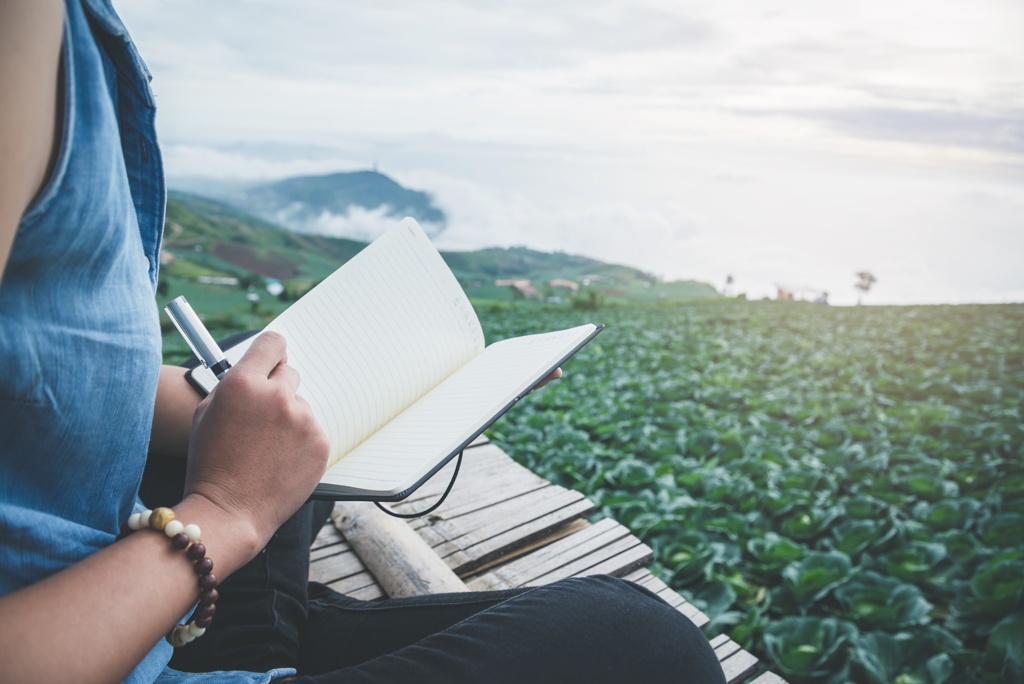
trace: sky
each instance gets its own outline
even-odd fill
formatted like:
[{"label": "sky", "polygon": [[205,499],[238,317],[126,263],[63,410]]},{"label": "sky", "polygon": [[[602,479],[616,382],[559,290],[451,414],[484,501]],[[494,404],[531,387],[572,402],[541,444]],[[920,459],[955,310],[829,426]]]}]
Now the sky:
[{"label": "sky", "polygon": [[[854,272],[868,270],[879,279],[865,304],[1024,302],[1024,4],[1016,0],[861,0],[851,4],[815,0],[523,0],[501,4],[466,0],[377,0],[372,3],[340,3],[329,0],[135,0],[116,5],[151,70],[158,105],[157,124],[170,186],[260,180],[376,167],[407,187],[429,192],[448,216],[448,227],[434,240],[442,250],[515,245],[570,252],[635,266],[668,279],[699,279],[721,287],[731,274],[736,292],[770,297],[778,284],[808,295],[824,290],[837,305],[855,303]],[[362,211],[324,223],[330,231],[379,229],[385,212]]]}]

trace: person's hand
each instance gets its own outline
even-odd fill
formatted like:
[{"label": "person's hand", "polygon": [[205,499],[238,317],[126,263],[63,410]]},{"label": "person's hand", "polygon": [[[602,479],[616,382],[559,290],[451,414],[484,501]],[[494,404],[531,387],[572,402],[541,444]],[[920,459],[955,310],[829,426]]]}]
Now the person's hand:
[{"label": "person's hand", "polygon": [[285,520],[307,499],[326,469],[329,447],[327,436],[315,421],[309,404],[296,394],[300,381],[298,372],[287,364],[285,339],[277,333],[266,332],[256,339],[239,362],[228,371],[218,385],[198,407],[194,415],[184,494],[201,496],[233,515],[247,516],[255,527],[258,545],[262,546]]}]

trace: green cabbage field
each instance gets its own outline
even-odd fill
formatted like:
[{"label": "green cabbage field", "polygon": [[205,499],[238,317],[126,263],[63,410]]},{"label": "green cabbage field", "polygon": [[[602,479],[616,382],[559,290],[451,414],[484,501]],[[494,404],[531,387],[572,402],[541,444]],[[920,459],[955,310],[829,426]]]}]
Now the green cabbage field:
[{"label": "green cabbage field", "polygon": [[712,616],[712,631],[726,631],[791,682],[1024,682],[1024,305],[834,308],[795,303],[725,301],[663,308],[612,309],[587,312],[520,306],[483,313],[489,340],[592,321],[607,323],[608,329],[566,366],[566,377],[526,400],[491,429],[492,439],[537,473],[590,495],[602,513],[622,521],[656,550],[655,572]]}]

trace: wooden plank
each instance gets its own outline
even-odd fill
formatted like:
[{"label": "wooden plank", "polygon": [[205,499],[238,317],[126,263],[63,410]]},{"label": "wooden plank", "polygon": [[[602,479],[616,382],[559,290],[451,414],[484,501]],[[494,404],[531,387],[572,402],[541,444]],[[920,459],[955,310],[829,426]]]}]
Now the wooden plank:
[{"label": "wooden plank", "polygon": [[555,486],[550,486],[543,489],[532,491],[508,500],[498,502],[486,508],[479,510],[474,516],[463,516],[459,518],[431,520],[428,526],[446,531],[445,538],[458,543],[464,550],[469,550],[473,544],[480,543],[507,532],[522,524],[530,522],[563,508],[573,503],[587,500],[582,495],[574,491]]},{"label": "wooden plank", "polygon": [[[450,520],[433,519],[415,528],[442,557],[458,552],[465,553],[467,559],[480,560],[480,556],[500,550],[503,546],[509,549],[527,542],[525,537],[540,531],[535,521],[546,520],[548,529],[591,512],[594,506],[580,494],[560,487],[549,487],[506,502],[499,503],[472,516],[464,516]],[[479,548],[473,548],[481,544],[485,545]]]},{"label": "wooden plank", "polygon": [[349,551],[322,559],[310,566],[310,580],[327,584],[341,579],[367,571],[365,565],[355,552],[350,549]]},{"label": "wooden plank", "polygon": [[[603,521],[511,563],[501,565],[467,583],[474,590],[496,589],[547,584],[564,578],[599,574],[620,576],[651,560],[652,555],[650,549],[615,521]],[[532,562],[534,557],[541,557],[536,564]]]},{"label": "wooden plank", "polygon": [[723,671],[728,684],[732,684],[740,681],[749,675],[757,669],[759,661],[752,655],[744,650],[740,650],[722,662]]},{"label": "wooden plank", "polygon": [[[458,478],[449,498],[461,498],[479,491],[485,481],[493,480],[497,476],[512,477],[547,482],[533,472],[517,463],[496,446],[484,444],[465,453]],[[402,505],[437,497],[446,489],[451,480],[456,461],[454,458],[429,480],[404,500],[392,505]]]},{"label": "wooden plank", "polygon": [[348,552],[351,548],[346,542],[341,539],[339,534],[339,541],[333,544],[321,546],[311,550],[310,555],[310,560],[314,563],[324,558]]},{"label": "wooden plank", "polygon": [[512,587],[522,586],[532,580],[616,541],[629,534],[628,530],[611,519],[605,519],[587,527],[579,532],[548,545],[521,559],[503,564],[492,573],[502,580],[505,585]]},{"label": "wooden plank", "polygon": [[334,590],[345,595],[364,600],[374,600],[385,597],[382,591],[371,574],[367,570],[362,572],[327,583]]},{"label": "wooden plank", "polygon": [[770,672],[765,672],[752,681],[750,684],[789,684],[782,677]]},{"label": "wooden plank", "polygon": [[344,541],[341,535],[334,526],[327,521],[321,529],[311,545],[311,550],[315,550],[323,547],[332,545]]},{"label": "wooden plank", "polygon": [[386,596],[377,584],[371,584],[362,588],[347,592],[347,595],[352,598],[365,601],[375,601],[387,598]]},{"label": "wooden plank", "polygon": [[725,660],[741,650],[740,645],[730,639],[726,638],[725,642],[714,648],[717,657],[720,662]]},{"label": "wooden plank", "polygon": [[607,558],[601,562],[587,569],[584,574],[590,575],[599,574],[604,574],[618,577],[653,561],[653,552],[648,546],[637,539],[635,546],[624,550],[614,556]]},{"label": "wooden plank", "polygon": [[[431,524],[438,520],[451,520],[459,517],[481,513],[486,514],[486,509],[554,486],[545,481],[528,480],[524,478],[511,478],[506,481],[489,480],[481,492],[454,500],[448,500],[438,509],[427,516],[411,521],[411,525],[414,529]],[[428,507],[430,503],[423,503],[412,506],[395,505],[394,510],[407,514]]]},{"label": "wooden plank", "polygon": [[[486,475],[486,479],[481,478],[471,483],[460,483],[467,485],[464,491],[456,493],[454,489],[447,500],[438,509],[427,516],[413,520],[411,524],[414,528],[438,519],[451,519],[485,509],[498,503],[521,496],[530,492],[554,486],[547,481],[532,474],[516,464],[498,462]],[[429,507],[442,492],[440,491],[421,501],[411,498],[391,505],[397,511],[407,514]]]},{"label": "wooden plank", "polygon": [[720,646],[730,641],[729,637],[724,634],[720,634],[710,639],[709,642],[712,648],[716,649]]},{"label": "wooden plank", "polygon": [[[583,517],[593,511],[593,504],[587,500],[578,500],[535,519],[527,521],[505,532],[483,540],[470,547],[467,552],[445,557],[445,561],[461,576],[467,576],[477,569],[498,558],[515,553],[516,549],[523,547],[549,535],[565,524]],[[460,555],[463,559],[457,560]]]},{"label": "wooden plank", "polygon": [[453,565],[449,564],[458,574],[465,575],[489,560],[505,553],[519,545],[526,544],[548,533],[558,526],[593,512],[594,504],[585,498],[566,495],[545,503],[540,509],[543,513],[538,516],[537,511],[531,511],[528,515],[537,515],[510,528],[507,521],[501,520],[458,538],[459,543],[468,544],[462,548],[471,560]]},{"label": "wooden plank", "polygon": [[569,536],[589,527],[590,523],[583,519],[577,519],[555,528],[547,534],[529,543],[517,547],[475,568],[474,574],[483,572],[491,568],[508,563],[522,556],[536,551],[565,537]]}]

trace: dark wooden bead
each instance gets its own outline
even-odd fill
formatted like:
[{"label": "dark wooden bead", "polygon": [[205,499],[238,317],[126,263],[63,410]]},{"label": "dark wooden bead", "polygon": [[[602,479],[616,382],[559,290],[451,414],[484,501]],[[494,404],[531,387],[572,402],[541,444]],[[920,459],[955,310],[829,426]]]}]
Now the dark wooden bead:
[{"label": "dark wooden bead", "polygon": [[214,589],[217,585],[217,580],[215,576],[211,573],[202,575],[199,579],[199,585],[203,590],[207,590]]},{"label": "dark wooden bead", "polygon": [[206,550],[204,545],[200,543],[195,543],[188,549],[187,554],[188,558],[194,561],[197,561],[205,557]]},{"label": "dark wooden bead", "polygon": [[212,615],[204,617],[196,618],[194,623],[199,627],[204,628],[208,628],[212,623]]},{"label": "dark wooden bead", "polygon": [[215,589],[209,589],[201,593],[199,597],[199,602],[202,604],[213,604],[218,600],[219,596],[219,592]]},{"label": "dark wooden bead", "polygon": [[177,550],[182,550],[188,547],[189,543],[189,539],[185,533],[179,533],[172,537],[171,540],[172,547]]},{"label": "dark wooden bead", "polygon": [[216,612],[216,604],[202,604],[195,610],[194,616],[198,618],[208,617],[212,617]]},{"label": "dark wooden bead", "polygon": [[205,557],[195,563],[195,569],[198,575],[206,575],[211,573],[213,569],[213,560]]}]

